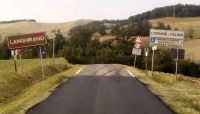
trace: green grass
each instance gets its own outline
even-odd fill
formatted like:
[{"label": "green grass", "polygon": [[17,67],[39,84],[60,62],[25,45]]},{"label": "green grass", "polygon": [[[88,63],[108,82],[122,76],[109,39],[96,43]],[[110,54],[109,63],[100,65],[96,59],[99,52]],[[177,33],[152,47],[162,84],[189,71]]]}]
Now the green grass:
[{"label": "green grass", "polygon": [[[1,69],[0,74],[1,72],[0,79],[0,114],[13,114],[24,113],[24,111],[40,101],[46,98],[53,90],[56,86],[66,80],[75,73],[75,71],[81,66],[78,66],[70,65],[65,59],[61,58],[56,58],[55,61],[55,66],[52,65],[52,59],[45,59],[44,61],[44,65],[45,77],[42,76],[41,66],[40,61],[40,59],[37,59],[23,60],[24,72],[24,74],[21,73],[19,64],[17,64],[17,67],[19,72],[15,75],[14,68],[14,62],[11,60],[4,61],[0,61]],[[17,63],[19,62],[18,60]]]},{"label": "green grass", "polygon": [[146,76],[145,71],[134,68],[129,66],[124,66],[129,70],[142,82],[146,84],[148,89],[153,93],[159,96],[162,100],[174,113],[179,114],[199,114],[200,112],[200,92],[199,79],[187,77],[180,75],[178,75],[177,80],[177,82],[174,81],[174,74],[170,74],[158,72],[154,72],[154,77],[150,76],[150,71],[148,72],[148,76]]}]

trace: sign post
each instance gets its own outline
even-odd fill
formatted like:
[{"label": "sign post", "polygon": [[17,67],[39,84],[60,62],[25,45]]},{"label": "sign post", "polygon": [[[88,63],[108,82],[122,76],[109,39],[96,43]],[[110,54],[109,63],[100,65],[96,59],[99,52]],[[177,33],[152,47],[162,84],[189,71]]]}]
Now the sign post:
[{"label": "sign post", "polygon": [[43,60],[42,53],[41,46],[39,46],[40,51],[40,55],[42,67],[43,78],[44,76],[44,69]]},{"label": "sign post", "polygon": [[151,72],[151,76],[153,76],[153,72],[154,64],[154,51],[157,50],[157,46],[153,46],[152,48],[153,52],[152,57],[152,65]]},{"label": "sign post", "polygon": [[[184,31],[178,31],[168,30],[164,30],[150,29],[150,45],[155,46],[164,47],[177,48],[177,52],[175,53],[177,53],[175,61],[176,61],[176,65],[175,78],[175,82],[176,80],[177,73],[178,67],[178,61],[179,57],[178,52],[179,54],[179,48],[182,48],[183,47],[184,37]],[[152,61],[152,72],[153,70],[153,64],[154,50],[152,49],[153,50]],[[153,76],[153,71],[152,74]]]},{"label": "sign post", "polygon": [[54,59],[55,47],[55,41],[56,35],[54,30],[53,29],[54,34],[53,41],[53,52],[52,57],[53,55],[53,61],[52,62],[54,67]]},{"label": "sign post", "polygon": [[134,62],[134,67],[135,67],[137,56],[138,55],[135,55]]},{"label": "sign post", "polygon": [[21,54],[19,55],[20,59],[20,62],[22,74],[23,74],[23,67]]},{"label": "sign post", "polygon": [[13,49],[15,50],[11,50],[11,54],[14,58],[14,65],[15,73],[17,73],[17,69],[16,65],[17,55],[18,55],[17,50]]},{"label": "sign post", "polygon": [[147,73],[148,67],[147,69],[148,64],[147,66],[147,60],[149,49],[148,48],[144,48],[145,56],[146,68],[146,75],[147,77]]},{"label": "sign post", "polygon": [[174,80],[176,81],[177,79],[178,63],[179,58],[180,59],[184,59],[185,51],[184,49],[175,48],[177,49],[173,48],[171,48],[170,57],[171,58],[175,59],[176,64],[176,68]]},{"label": "sign post", "polygon": [[177,76],[178,64],[179,51],[179,48],[177,48],[177,57],[175,61],[176,61],[176,65],[175,78],[175,82],[177,80]]},{"label": "sign post", "polygon": [[132,53],[133,54],[135,55],[134,62],[134,67],[135,67],[137,55],[141,55],[141,49],[133,48]]},{"label": "sign post", "polygon": [[17,51],[20,58],[20,62],[22,74],[23,74],[24,71],[23,70],[22,57],[21,58],[22,54],[21,56],[22,50],[22,48],[18,48]]},{"label": "sign post", "polygon": [[53,61],[52,59],[53,67],[55,63],[54,62],[55,48],[55,42],[56,34],[59,34],[60,33],[60,29],[53,29],[50,31],[54,34],[53,41],[53,52],[52,57],[53,55]]},{"label": "sign post", "polygon": [[134,63],[134,67],[135,67],[137,55],[141,55],[141,49],[139,49],[141,45],[142,41],[140,35],[138,35],[134,41],[135,44],[134,45],[133,52],[131,53],[135,55]]},{"label": "sign post", "polygon": [[17,73],[17,68],[16,64],[17,58],[17,52],[18,51],[14,50],[14,61],[15,69],[15,73]]},{"label": "sign post", "polygon": [[[14,36],[11,36],[7,37],[8,45],[9,49],[10,49],[14,50],[13,54],[14,56],[15,72],[17,72],[16,63],[16,55],[17,51],[16,49],[24,47],[28,47],[32,46],[43,45],[47,43],[46,34],[46,32],[37,32],[39,33],[26,34]],[[20,61],[22,67],[21,56],[20,54],[20,56]],[[44,75],[44,70],[42,66],[43,77]],[[23,71],[23,66],[22,68],[22,73]],[[42,65],[43,67],[43,64]]]}]

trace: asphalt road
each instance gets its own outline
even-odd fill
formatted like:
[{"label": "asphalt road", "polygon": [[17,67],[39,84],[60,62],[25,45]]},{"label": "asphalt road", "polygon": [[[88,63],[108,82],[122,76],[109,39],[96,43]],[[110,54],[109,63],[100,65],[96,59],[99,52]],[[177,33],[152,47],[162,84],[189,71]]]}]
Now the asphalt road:
[{"label": "asphalt road", "polygon": [[86,65],[81,69],[77,75],[72,78],[70,78],[67,82],[63,84],[45,100],[37,105],[26,113],[28,114],[172,114],[172,111],[156,96],[149,91],[142,83],[138,81],[138,79],[128,73],[126,69],[119,65],[115,64],[97,64],[95,65]]}]

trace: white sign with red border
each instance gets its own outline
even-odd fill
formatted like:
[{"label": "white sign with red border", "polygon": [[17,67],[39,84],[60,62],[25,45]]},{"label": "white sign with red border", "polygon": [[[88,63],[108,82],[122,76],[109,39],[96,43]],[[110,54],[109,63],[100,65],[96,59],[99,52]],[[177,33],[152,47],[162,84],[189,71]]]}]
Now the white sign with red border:
[{"label": "white sign with red border", "polygon": [[141,45],[137,43],[135,45],[134,43],[134,48],[138,48],[136,49],[140,48]]},{"label": "white sign with red border", "polygon": [[141,37],[139,36],[137,36],[134,42],[137,43],[142,43]]},{"label": "white sign with red border", "polygon": [[134,48],[138,48],[136,49],[140,48],[142,41],[141,37],[140,36],[139,34],[134,41],[135,45],[134,43]]}]

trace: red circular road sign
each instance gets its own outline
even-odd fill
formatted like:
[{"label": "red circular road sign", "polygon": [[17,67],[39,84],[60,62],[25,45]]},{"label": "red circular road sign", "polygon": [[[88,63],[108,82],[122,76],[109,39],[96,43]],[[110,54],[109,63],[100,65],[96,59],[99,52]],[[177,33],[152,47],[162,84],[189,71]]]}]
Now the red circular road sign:
[{"label": "red circular road sign", "polygon": [[141,45],[139,43],[135,43],[137,44],[134,44],[134,48],[138,48],[136,49],[140,48]]}]

